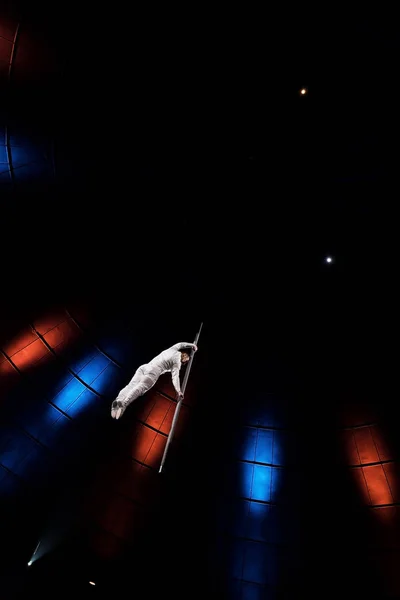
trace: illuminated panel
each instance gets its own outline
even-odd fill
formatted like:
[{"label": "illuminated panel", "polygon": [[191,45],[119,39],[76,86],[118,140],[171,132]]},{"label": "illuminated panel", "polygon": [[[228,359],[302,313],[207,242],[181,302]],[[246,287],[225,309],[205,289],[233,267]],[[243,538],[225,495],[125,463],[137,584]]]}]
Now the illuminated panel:
[{"label": "illuminated panel", "polygon": [[[377,572],[381,574],[384,587],[390,597],[397,597],[400,593],[400,572],[398,568],[400,561],[400,521],[398,504],[400,499],[399,474],[399,467],[391,451],[380,425],[374,424],[363,426],[354,425],[340,432],[341,443],[345,458],[358,491],[361,502],[371,510],[371,519],[368,524],[371,528],[369,541],[370,547],[370,560],[377,567]],[[371,419],[371,415],[365,415],[360,408],[352,414],[353,424],[358,422],[364,423]]]},{"label": "illuminated panel", "polygon": [[302,540],[301,522],[298,511],[301,505],[304,487],[303,461],[299,447],[299,436],[295,428],[297,423],[293,415],[293,405],[298,406],[297,400],[285,395],[255,391],[247,391],[240,413],[242,422],[230,436],[231,444],[228,458],[223,464],[224,473],[216,523],[218,533],[214,556],[212,560],[218,594],[229,599],[275,598],[278,589],[291,598],[300,579],[305,560],[298,548]]},{"label": "illuminated panel", "polygon": [[25,371],[28,369],[34,368],[42,359],[47,360],[51,360],[51,355],[47,347],[43,343],[40,339],[38,339],[31,343],[11,357],[13,364],[21,371]]},{"label": "illuminated panel", "polygon": [[231,562],[231,577],[240,580],[241,598],[247,598],[254,594],[262,593],[260,586],[272,587],[276,585],[277,567],[277,549],[271,542],[271,535],[275,528],[273,524],[274,514],[271,510],[272,504],[276,499],[282,472],[274,461],[274,456],[282,452],[278,450],[280,443],[279,432],[271,429],[245,426],[242,430],[242,434],[238,447],[238,454],[241,458],[239,464],[241,485],[239,492],[242,497],[236,504],[236,508],[232,517],[231,533],[234,537],[231,548],[233,555]]},{"label": "illuminated panel", "polygon": [[369,505],[378,507],[396,502],[393,496],[398,496],[398,481],[395,475],[395,464],[391,458],[391,455],[378,424],[368,426],[351,428],[342,432],[341,437],[349,466],[353,467],[352,472],[362,496],[364,502]]},{"label": "illuminated panel", "polygon": [[[42,326],[43,332],[40,333],[49,346],[59,354],[64,352],[70,345],[75,343],[80,338],[82,334],[71,319],[64,319],[54,327],[47,329],[48,325]],[[39,329],[37,329],[38,333]]]},{"label": "illuminated panel", "polygon": [[[99,556],[115,557],[122,552],[125,547],[123,543],[115,543],[107,551],[104,547],[104,538],[99,532],[99,528],[105,531],[107,536],[112,535],[128,544],[138,543],[138,536],[145,526],[149,512],[158,500],[161,481],[158,472],[176,406],[175,402],[158,391],[158,385],[127,409],[122,420],[114,424],[121,430],[118,436],[119,447],[115,448],[115,453],[101,469],[91,497],[101,500],[101,506],[94,516],[88,508],[88,517],[95,521],[96,529],[90,540],[91,546]],[[182,406],[174,441],[179,443],[180,436],[183,435],[188,421],[190,408]],[[119,511],[127,513],[117,521],[114,514]]]},{"label": "illuminated panel", "polygon": [[0,446],[0,463],[9,474],[6,481],[12,481],[13,475],[29,481],[39,481],[39,474],[49,475],[57,465],[57,457],[65,456],[79,445],[79,436],[83,438],[86,430],[76,428],[74,424],[79,419],[91,417],[94,423],[100,411],[109,410],[108,393],[116,393],[121,382],[122,372],[100,350],[88,344],[81,331],[62,309],[35,320],[33,326],[25,327],[8,342],[4,343],[0,357],[0,384],[3,410],[7,410],[13,424],[4,434],[7,443]]},{"label": "illuminated panel", "polygon": [[3,345],[3,351],[11,358],[17,353],[24,349],[28,347],[39,339],[30,327],[13,338],[10,342]]},{"label": "illuminated panel", "polygon": [[47,312],[35,318],[33,322],[34,329],[36,330],[38,334],[43,336],[47,333],[60,325],[67,320],[68,316],[65,309],[58,308]]},{"label": "illuminated panel", "polygon": [[[169,433],[172,423],[173,417],[175,412],[176,402],[160,394],[157,390],[153,389],[134,407],[136,418],[140,421],[166,435]],[[190,409],[183,404],[181,407],[179,419],[176,426],[174,438],[178,440],[180,436],[184,432],[187,421],[189,417]]]},{"label": "illuminated panel", "polygon": [[[170,373],[162,375],[157,383],[157,389],[162,393],[168,396],[173,399],[175,399],[176,395],[172,382]],[[194,380],[189,377],[185,394],[184,403],[189,406],[194,404],[196,401],[196,384]],[[183,368],[180,377],[182,382],[184,375],[184,370]]]},{"label": "illuminated panel", "polygon": [[6,355],[10,358],[14,366],[21,371],[26,371],[33,368],[41,361],[45,361],[51,358],[49,351],[43,343],[34,332],[30,328],[26,328],[9,343],[4,345],[2,349]]}]

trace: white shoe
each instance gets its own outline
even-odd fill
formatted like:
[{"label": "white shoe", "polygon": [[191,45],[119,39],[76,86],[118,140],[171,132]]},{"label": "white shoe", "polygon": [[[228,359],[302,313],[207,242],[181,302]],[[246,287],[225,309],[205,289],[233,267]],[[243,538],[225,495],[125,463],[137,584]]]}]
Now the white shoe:
[{"label": "white shoe", "polygon": [[127,404],[122,400],[114,400],[112,404],[111,411],[111,417],[115,419],[117,419],[121,418],[127,407]]}]

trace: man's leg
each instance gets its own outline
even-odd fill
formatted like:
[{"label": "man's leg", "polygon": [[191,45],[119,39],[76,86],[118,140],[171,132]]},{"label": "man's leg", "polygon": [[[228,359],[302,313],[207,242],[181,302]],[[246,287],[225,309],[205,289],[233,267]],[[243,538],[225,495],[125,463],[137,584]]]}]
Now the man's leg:
[{"label": "man's leg", "polygon": [[125,396],[119,396],[113,401],[111,410],[111,414],[112,418],[119,419],[123,414],[128,406],[136,399],[145,393],[146,389],[143,388],[143,384],[139,381],[136,386],[137,387],[131,388],[129,395]]},{"label": "man's leg", "polygon": [[[122,389],[121,389],[116,398],[112,403],[111,412],[111,416],[114,418],[119,418],[123,413],[127,406],[126,402],[129,397],[139,388],[142,379],[144,375],[142,365],[136,371],[134,375],[128,384]],[[118,413],[118,416],[115,415]]]},{"label": "man's leg", "polygon": [[111,413],[112,418],[118,419],[121,418],[126,409],[132,402],[152,388],[156,381],[157,380],[147,375],[144,375],[140,367],[131,381],[131,382],[120,392],[112,404]]}]

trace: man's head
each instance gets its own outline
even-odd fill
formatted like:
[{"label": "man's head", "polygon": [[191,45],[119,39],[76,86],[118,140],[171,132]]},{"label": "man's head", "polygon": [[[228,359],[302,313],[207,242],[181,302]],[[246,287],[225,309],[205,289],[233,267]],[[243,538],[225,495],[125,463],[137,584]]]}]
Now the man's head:
[{"label": "man's head", "polygon": [[186,352],[181,352],[181,361],[183,364],[188,362],[190,358],[188,353]]}]

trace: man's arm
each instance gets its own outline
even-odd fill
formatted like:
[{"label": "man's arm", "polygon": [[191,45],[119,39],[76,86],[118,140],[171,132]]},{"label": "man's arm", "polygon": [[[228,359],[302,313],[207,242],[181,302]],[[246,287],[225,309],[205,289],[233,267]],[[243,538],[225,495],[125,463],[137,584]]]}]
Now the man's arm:
[{"label": "man's arm", "polygon": [[172,383],[178,396],[181,396],[180,379],[180,364],[181,366],[180,360],[178,364],[178,362],[174,363],[174,364],[171,370]]},{"label": "man's arm", "polygon": [[197,346],[195,344],[191,343],[184,342],[180,342],[172,346],[172,348],[177,350],[181,350],[185,348],[191,348],[195,350],[195,351],[197,350]]}]

